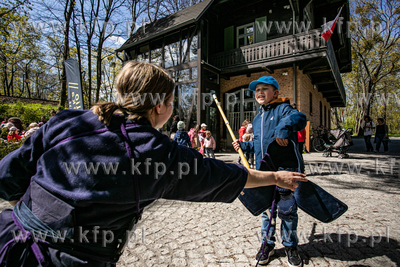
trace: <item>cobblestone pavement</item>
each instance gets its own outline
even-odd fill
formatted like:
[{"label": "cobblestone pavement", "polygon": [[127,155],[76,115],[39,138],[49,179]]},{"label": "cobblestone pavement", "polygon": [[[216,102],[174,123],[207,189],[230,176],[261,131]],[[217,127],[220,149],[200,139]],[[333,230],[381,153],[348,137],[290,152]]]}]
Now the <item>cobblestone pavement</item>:
[{"label": "cobblestone pavement", "polygon": [[[335,157],[324,158],[321,153],[310,153],[304,155],[307,177],[349,205],[349,210],[340,218],[329,224],[323,224],[299,210],[299,251],[306,266],[400,266],[400,228],[398,224],[400,196],[400,138],[392,138],[389,148],[391,152],[384,154],[366,153],[363,139],[354,139],[355,144],[349,151],[350,158],[342,159]],[[261,219],[250,214],[237,199],[232,204],[210,203],[191,203],[187,202],[159,200],[146,209],[134,235],[117,266],[210,266],[255,266],[254,257],[260,246],[259,235]],[[283,247],[278,241],[275,254],[267,266],[288,266]],[[237,154],[216,154],[217,159],[233,163],[237,161]],[[0,211],[9,205],[0,199]],[[335,163],[338,168],[342,167],[341,173],[333,173],[330,169],[335,170]],[[361,168],[350,173],[355,164]],[[314,173],[316,164],[319,164],[319,173]],[[278,219],[278,234],[280,224]]]}]

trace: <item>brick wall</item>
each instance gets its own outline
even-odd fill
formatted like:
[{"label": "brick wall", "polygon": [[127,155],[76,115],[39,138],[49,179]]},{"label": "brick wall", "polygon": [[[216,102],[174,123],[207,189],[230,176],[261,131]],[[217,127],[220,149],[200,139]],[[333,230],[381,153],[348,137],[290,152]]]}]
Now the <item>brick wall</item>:
[{"label": "brick wall", "polygon": [[[297,106],[299,110],[305,114],[310,122],[312,127],[316,127],[320,125],[320,101],[322,105],[322,114],[323,118],[322,119],[323,125],[326,125],[329,129],[330,125],[330,122],[324,119],[329,120],[328,114],[325,115],[325,111],[324,107],[326,107],[326,113],[330,112],[330,105],[320,92],[318,92],[317,88],[312,85],[310,78],[306,75],[301,72],[303,71],[298,71],[297,84],[298,82],[298,99]],[[312,113],[310,113],[310,91],[312,95]]]}]

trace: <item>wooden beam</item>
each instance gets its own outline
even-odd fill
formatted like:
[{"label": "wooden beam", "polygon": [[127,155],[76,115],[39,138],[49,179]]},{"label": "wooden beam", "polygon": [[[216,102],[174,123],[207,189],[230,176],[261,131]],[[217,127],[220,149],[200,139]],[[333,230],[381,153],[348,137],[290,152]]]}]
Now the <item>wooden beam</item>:
[{"label": "wooden beam", "polygon": [[263,60],[252,62],[244,63],[239,65],[221,68],[221,74],[231,74],[231,73],[243,71],[256,68],[270,68],[271,70],[272,66],[275,66],[290,63],[296,62],[301,60],[310,59],[317,57],[318,58],[326,55],[325,52],[317,52],[319,53],[314,53],[297,56],[292,56],[292,55],[287,57],[276,59],[277,58]]},{"label": "wooden beam", "polygon": [[341,96],[335,96],[333,97],[325,97],[329,102],[342,101]]},{"label": "wooden beam", "polygon": [[309,69],[311,70],[307,70],[303,71],[303,74],[315,74],[322,73],[331,72],[331,70],[329,69]]},{"label": "wooden beam", "polygon": [[197,61],[193,61],[191,62],[182,64],[165,69],[168,72],[178,71],[186,69],[193,68],[198,66],[197,63],[198,65]]},{"label": "wooden beam", "polygon": [[316,60],[311,61],[313,62],[307,64],[303,66],[302,67],[300,63],[300,67],[301,66],[299,69],[303,71],[304,74],[304,72],[307,68],[311,68],[316,65],[321,64],[319,63],[325,59],[326,58],[322,57]]},{"label": "wooden beam", "polygon": [[269,73],[269,74],[273,74],[274,73],[274,69],[269,67],[270,68],[266,67],[263,67],[265,68],[261,68],[263,69]]},{"label": "wooden beam", "polygon": [[326,93],[333,93],[331,92],[335,93],[339,93],[339,90],[336,88],[332,88],[324,90],[319,90],[317,91],[321,93],[325,96]]},{"label": "wooden beam", "polygon": [[198,79],[193,79],[184,81],[176,82],[176,85],[180,85],[185,84],[194,83],[198,82]]},{"label": "wooden beam", "polygon": [[335,80],[333,79],[322,79],[324,80],[319,80],[313,81],[313,84],[317,85],[322,84],[328,84],[333,83],[331,84],[335,83]]},{"label": "wooden beam", "polygon": [[322,92],[323,96],[326,98],[341,97],[337,89],[334,91],[332,91]]}]

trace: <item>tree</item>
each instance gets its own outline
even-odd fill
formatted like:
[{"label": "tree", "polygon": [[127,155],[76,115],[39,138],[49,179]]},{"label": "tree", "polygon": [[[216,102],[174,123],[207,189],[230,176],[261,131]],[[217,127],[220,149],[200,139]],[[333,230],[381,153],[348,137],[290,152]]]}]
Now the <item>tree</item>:
[{"label": "tree", "polygon": [[[108,25],[113,14],[115,12],[123,5],[125,0],[103,0],[103,8],[105,11],[103,15],[103,19],[104,23],[102,25],[98,25],[99,31],[97,37],[99,38],[98,41],[96,57],[96,79],[97,83],[96,90],[96,96],[95,101],[97,102],[99,101],[101,84],[102,76],[102,65],[103,55],[102,57],[104,42],[111,36],[115,29],[114,25]],[[107,34],[107,26],[110,26],[114,28]],[[114,23],[117,24],[119,23]]]},{"label": "tree", "polygon": [[353,72],[344,77],[353,82],[350,86],[353,95],[355,92],[357,98],[356,119],[356,130],[361,133],[360,128],[364,115],[370,115],[372,105],[378,87],[382,85],[384,79],[391,75],[396,75],[400,70],[400,55],[399,51],[400,39],[400,0],[355,0],[352,5],[351,29],[352,33]]}]

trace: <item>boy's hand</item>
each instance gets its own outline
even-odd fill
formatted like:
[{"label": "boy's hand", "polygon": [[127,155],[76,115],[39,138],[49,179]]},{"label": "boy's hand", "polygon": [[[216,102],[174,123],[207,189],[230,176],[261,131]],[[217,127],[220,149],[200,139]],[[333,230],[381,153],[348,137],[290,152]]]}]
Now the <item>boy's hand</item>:
[{"label": "boy's hand", "polygon": [[241,141],[237,140],[233,142],[232,141],[233,148],[234,146],[235,151],[238,151],[240,147],[240,142]]},{"label": "boy's hand", "polygon": [[289,141],[288,139],[276,138],[276,142],[281,146],[287,146]]}]

